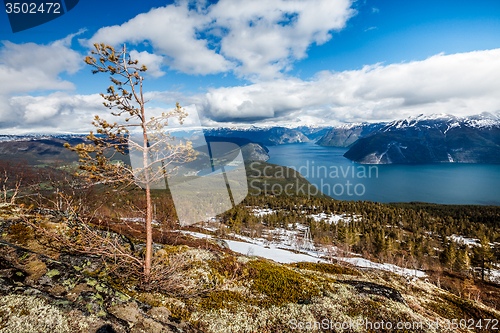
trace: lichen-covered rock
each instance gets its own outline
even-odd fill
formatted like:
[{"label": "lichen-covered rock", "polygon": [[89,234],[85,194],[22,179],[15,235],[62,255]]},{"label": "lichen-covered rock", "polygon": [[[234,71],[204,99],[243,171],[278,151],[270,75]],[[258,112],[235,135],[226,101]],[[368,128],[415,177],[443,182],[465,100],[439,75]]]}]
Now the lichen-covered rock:
[{"label": "lichen-covered rock", "polygon": [[171,316],[171,312],[168,308],[164,307],[153,307],[148,311],[148,315],[157,320],[161,322],[168,323],[169,321],[169,317]]},{"label": "lichen-covered rock", "polygon": [[[131,303],[119,305],[108,308],[108,312],[116,317],[129,323],[132,332],[143,333],[143,332],[154,333],[172,333],[171,327],[175,328],[175,324],[170,323],[169,319],[170,313],[168,309],[164,308],[155,308],[147,312],[152,317],[150,318],[146,317],[141,311],[137,303],[131,301]],[[161,320],[156,319],[161,317]]]},{"label": "lichen-covered rock", "polygon": [[19,219],[22,214],[22,211],[20,207],[10,203],[0,203],[0,225],[3,221],[8,220],[12,220]]},{"label": "lichen-covered rock", "polygon": [[132,323],[134,324],[137,323],[142,316],[139,312],[139,308],[136,302],[130,302],[132,303],[118,305],[108,308],[108,312],[118,318]]},{"label": "lichen-covered rock", "polygon": [[46,256],[0,240],[0,333],[14,332],[61,333],[69,332],[74,333],[119,333],[132,332],[151,333],[198,332],[187,324],[182,322],[175,323],[170,321],[171,312],[166,308],[153,308],[140,302],[100,280],[84,274],[82,269],[76,269],[70,264],[77,262],[81,268],[93,265],[79,259],[70,259],[69,255],[60,256],[65,262],[57,261]]},{"label": "lichen-covered rock", "polygon": [[[94,315],[86,316],[81,311],[75,310],[67,312],[52,304],[46,300],[40,297],[14,294],[0,297],[0,333],[24,332],[43,333],[81,333],[96,332],[100,327],[105,326],[107,322]],[[114,332],[125,332],[125,329],[120,329],[119,325],[115,325],[107,324],[113,327]]]}]

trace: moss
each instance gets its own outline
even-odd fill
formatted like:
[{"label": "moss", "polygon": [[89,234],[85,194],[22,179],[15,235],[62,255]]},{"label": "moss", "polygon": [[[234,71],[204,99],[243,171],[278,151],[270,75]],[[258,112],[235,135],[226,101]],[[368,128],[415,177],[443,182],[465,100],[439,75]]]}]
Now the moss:
[{"label": "moss", "polygon": [[481,319],[487,318],[500,320],[500,315],[496,312],[484,309],[477,303],[467,299],[461,298],[452,294],[446,293],[442,293],[440,297],[426,304],[425,307],[431,310],[442,317],[447,319],[464,318]]},{"label": "moss", "polygon": [[120,292],[119,293],[115,293],[115,294],[120,300],[125,301],[129,300],[130,298],[130,296],[124,293]]},{"label": "moss", "polygon": [[86,279],[86,281],[87,285],[91,286],[95,286],[98,282],[97,280],[91,279]]},{"label": "moss", "polygon": [[239,277],[240,279],[248,277],[250,272],[248,266],[238,261],[237,257],[231,255],[227,255],[220,259],[216,260],[209,260],[208,263],[209,266],[212,270],[212,274],[217,277],[222,281],[228,279],[232,278]]},{"label": "moss", "polygon": [[96,284],[98,285],[95,285],[96,290],[100,292],[107,292],[108,290],[109,289],[105,286],[101,284]]},{"label": "moss", "polygon": [[44,261],[38,260],[37,256],[35,255],[36,256],[31,256],[30,259],[24,266],[25,271],[29,274],[30,278],[30,280],[35,281],[36,281],[40,278],[47,273],[47,267]]},{"label": "moss", "polygon": [[32,229],[28,226],[23,223],[19,222],[11,225],[8,230],[8,236],[17,243],[25,245],[30,240],[34,238],[34,233]]},{"label": "moss", "polygon": [[301,262],[290,264],[288,266],[296,268],[301,269],[316,271],[329,274],[340,275],[346,275],[361,276],[362,274],[357,270],[346,267],[336,265],[332,264],[321,263]]},{"label": "moss", "polygon": [[76,286],[76,281],[74,281],[70,278],[64,280],[62,284],[67,290],[71,290],[75,288]]},{"label": "moss", "polygon": [[310,281],[300,274],[287,267],[260,260],[249,263],[253,282],[251,286],[251,289],[266,296],[261,304],[265,306],[277,305],[278,306],[290,303],[302,303],[308,301],[313,297],[318,295],[319,291],[317,287],[313,285]]},{"label": "moss", "polygon": [[29,252],[25,252],[19,259],[21,261],[25,260],[26,259],[30,256],[30,253]]},{"label": "moss", "polygon": [[192,312],[193,311],[189,308],[185,306],[180,306],[170,305],[166,307],[171,311],[171,316],[174,318],[181,320],[189,320],[191,316]]},{"label": "moss", "polygon": [[49,271],[46,273],[46,277],[47,276],[51,278],[57,275],[60,275],[60,272],[57,270],[55,269],[53,269]]},{"label": "moss", "polygon": [[241,308],[241,303],[246,303],[250,300],[237,292],[226,290],[212,292],[205,297],[204,297],[199,304],[200,308],[204,310],[215,310],[227,308],[227,309],[235,311]]},{"label": "moss", "polygon": [[162,251],[166,254],[178,254],[186,251],[190,248],[184,245],[175,245],[177,246],[171,245],[163,245],[163,249],[158,252]]}]

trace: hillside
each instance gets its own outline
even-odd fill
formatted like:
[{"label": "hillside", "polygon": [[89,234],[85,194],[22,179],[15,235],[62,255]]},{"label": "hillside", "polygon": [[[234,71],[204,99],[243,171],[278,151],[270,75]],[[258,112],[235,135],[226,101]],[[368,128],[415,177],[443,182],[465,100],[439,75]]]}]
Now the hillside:
[{"label": "hillside", "polygon": [[358,163],[373,164],[442,163],[500,163],[500,120],[497,116],[490,114],[483,114],[475,116],[461,118],[449,115],[439,115],[411,117],[407,119],[392,122],[374,132],[356,141],[344,155],[349,159]]},{"label": "hillside", "polygon": [[[63,144],[68,143],[72,146],[89,142],[84,135],[79,136],[73,135],[62,135],[58,136],[0,136],[0,159],[19,162],[26,162],[31,165],[42,165],[65,164],[78,162],[79,158],[78,155],[65,148]],[[260,160],[264,161],[269,159],[268,150],[265,146],[254,142],[248,139],[241,138],[225,137],[224,141],[235,143],[241,147],[244,159]],[[125,163],[130,163],[127,155],[115,154],[113,159],[122,161]],[[207,142],[221,141],[220,137],[206,137]]]},{"label": "hillside", "polygon": [[[114,278],[112,271],[104,270],[100,257],[59,252],[57,242],[50,247],[40,246],[51,242],[48,236],[23,223],[22,216],[44,222],[44,229],[55,232],[66,223],[53,211],[26,212],[14,206],[2,205],[0,256],[0,309],[2,316],[0,327],[1,331],[73,332],[295,332],[299,328],[305,332],[346,332],[350,324],[353,332],[370,332],[389,331],[389,326],[410,332],[465,332],[467,329],[453,329],[451,319],[462,318],[475,323],[486,318],[492,319],[492,323],[500,319],[500,312],[471,298],[456,296],[425,279],[413,278],[375,269],[356,268],[342,262],[325,258],[321,264],[312,256],[310,262],[293,262],[294,254],[290,252],[291,263],[282,263],[232,251],[226,243],[235,243],[211,232],[203,239],[199,239],[201,234],[186,230],[181,232],[165,231],[162,243],[155,239],[155,257],[170,258],[163,262],[164,269],[175,263],[178,268],[167,277],[175,283],[171,288],[151,291],[144,290],[130,277]],[[142,248],[140,239],[130,238],[136,249]],[[500,289],[490,287],[491,292],[498,294]],[[482,323],[485,332],[486,323]]]},{"label": "hillside", "polygon": [[24,137],[2,136],[0,140],[0,158],[4,160],[21,161],[25,161],[31,165],[41,165],[59,163],[70,163],[78,161],[78,156],[64,147],[65,142],[74,145],[86,142],[85,136],[62,136]]},{"label": "hillside", "polygon": [[325,133],[316,143],[321,146],[336,147],[349,147],[355,143],[359,139],[369,135],[375,132],[384,126],[386,124],[380,123],[371,124],[367,123],[358,124],[348,124],[334,128]]},{"label": "hillside", "polygon": [[[234,208],[191,227],[180,227],[169,190],[152,190],[153,211],[154,277],[146,282],[139,267],[143,259],[145,232],[144,220],[145,192],[137,186],[122,188],[100,183],[92,184],[73,174],[73,169],[48,166],[37,167],[1,160],[0,173],[10,175],[0,180],[10,191],[0,196],[0,265],[0,331],[73,332],[267,332],[323,331],[346,332],[334,324],[363,321],[363,325],[351,331],[376,332],[385,330],[365,326],[374,322],[408,323],[410,332],[467,332],[447,326],[454,318],[477,322],[486,318],[500,321],[500,250],[499,208],[495,206],[457,206],[414,203],[383,204],[364,201],[338,201],[313,192],[310,183],[292,169],[262,161],[247,160],[245,164],[248,178],[249,196]],[[334,329],[314,326],[326,320]],[[483,321],[481,331],[489,332]],[[18,191],[14,186],[22,179]],[[440,329],[433,328],[437,320]]]},{"label": "hillside", "polygon": [[228,137],[233,137],[249,139],[267,146],[272,146],[281,144],[305,142],[309,142],[308,137],[298,130],[284,127],[269,127],[263,128],[253,127],[248,129],[238,128],[222,128],[204,129],[205,136]]}]

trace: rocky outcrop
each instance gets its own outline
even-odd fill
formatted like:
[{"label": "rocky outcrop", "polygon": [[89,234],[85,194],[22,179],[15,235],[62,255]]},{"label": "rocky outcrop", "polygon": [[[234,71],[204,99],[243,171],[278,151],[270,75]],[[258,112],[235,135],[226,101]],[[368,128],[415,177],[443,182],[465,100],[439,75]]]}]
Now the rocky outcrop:
[{"label": "rocky outcrop", "polygon": [[[137,300],[97,279],[81,273],[82,267],[69,265],[4,241],[0,241],[0,314],[1,312],[0,332],[82,332],[138,332],[168,333],[173,332],[199,332],[188,324],[172,318],[169,310],[164,307],[152,307]],[[83,265],[93,265],[90,258],[79,258]]]},{"label": "rocky outcrop", "polygon": [[242,149],[243,155],[245,160],[264,161],[267,161],[270,157],[268,153],[261,145],[254,143],[250,143],[242,147]]},{"label": "rocky outcrop", "polygon": [[[161,333],[180,332],[200,332],[186,323],[172,317],[170,311],[164,307],[152,307],[114,288],[100,279],[84,273],[85,270],[97,264],[98,257],[73,256],[67,253],[61,253],[58,260],[0,239],[0,332],[74,333],[79,332],[85,333],[126,332],[134,333],[145,332]],[[5,236],[8,231],[16,230],[20,233],[25,227],[22,222],[12,219],[10,220],[0,220],[0,232]]]},{"label": "rocky outcrop", "polygon": [[242,138],[251,140],[251,141],[260,143],[267,146],[272,146],[291,143],[309,142],[308,137],[298,130],[282,127],[277,127],[263,128],[253,127],[248,129],[236,128],[227,128],[205,129],[204,131],[206,136]]},{"label": "rocky outcrop", "polygon": [[389,287],[374,283],[363,281],[358,281],[346,280],[341,282],[352,286],[360,293],[370,295],[376,295],[384,297],[400,303],[406,304],[406,302],[399,291],[395,289]]},{"label": "rocky outcrop", "polygon": [[361,124],[350,124],[334,128],[330,130],[315,143],[321,146],[336,147],[348,147],[352,145],[359,139],[369,135],[373,133],[384,126],[385,124],[380,123],[372,124],[365,123]]}]

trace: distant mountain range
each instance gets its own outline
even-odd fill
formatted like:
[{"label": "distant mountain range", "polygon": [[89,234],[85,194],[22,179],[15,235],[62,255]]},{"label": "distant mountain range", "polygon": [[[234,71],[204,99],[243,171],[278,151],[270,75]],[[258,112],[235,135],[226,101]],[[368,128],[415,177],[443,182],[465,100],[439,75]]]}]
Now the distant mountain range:
[{"label": "distant mountain range", "polygon": [[[371,164],[400,164],[423,163],[500,163],[500,118],[496,115],[484,113],[479,115],[464,117],[457,117],[452,115],[444,114],[426,116],[422,115],[384,124],[364,124],[347,129],[333,129],[317,142],[318,144],[333,146],[347,146],[351,148],[343,155],[347,158],[358,163]],[[359,136],[353,143],[349,138]]]},{"label": "distant mountain range", "polygon": [[86,140],[85,136],[72,135],[42,136],[24,136],[4,135],[0,137],[0,159],[5,160],[11,160],[26,163],[33,165],[42,165],[58,163],[61,164],[76,162],[80,159],[77,154],[65,148],[63,144],[68,143],[73,146],[85,142]]},{"label": "distant mountain range", "polygon": [[[205,136],[224,137],[245,138],[262,144],[268,146],[272,146],[291,143],[309,142],[311,141],[303,132],[298,129],[295,129],[283,127],[269,127],[265,128],[253,127],[247,129],[237,128],[216,128],[204,129]],[[321,128],[300,127],[304,130],[308,130],[311,135],[321,130]]]},{"label": "distant mountain range", "polygon": [[[82,143],[89,143],[85,135],[44,135],[32,136],[0,135],[0,159],[20,162],[32,165],[63,164],[76,162],[80,159],[77,154],[65,148],[63,144],[68,143],[73,146]],[[220,141],[236,143],[241,148],[244,160],[266,161],[270,158],[268,154],[268,149],[263,145],[246,138],[220,137],[206,136],[206,142],[215,142]],[[116,154],[113,158],[129,164],[129,159],[127,155]]]},{"label": "distant mountain range", "polygon": [[[466,117],[457,117],[449,114],[421,115],[385,123],[356,123],[333,127],[304,126],[296,127],[205,128],[204,133],[208,141],[218,141],[222,140],[235,143],[242,147],[244,159],[265,161],[270,158],[267,146],[315,141],[317,145],[325,146],[350,148],[343,156],[355,162],[366,164],[403,164],[426,163],[500,163],[500,116],[488,113],[483,113],[478,115]],[[65,142],[75,145],[84,141],[86,136],[72,135],[32,135],[28,136],[0,135],[0,158],[27,160],[32,164],[42,164],[57,160],[74,162],[78,160],[77,156],[62,147]]]}]

